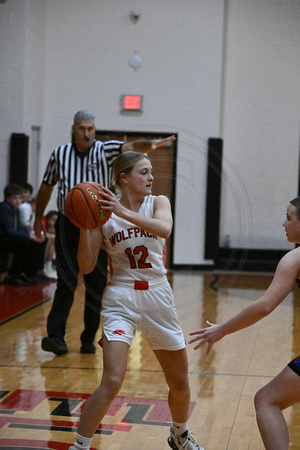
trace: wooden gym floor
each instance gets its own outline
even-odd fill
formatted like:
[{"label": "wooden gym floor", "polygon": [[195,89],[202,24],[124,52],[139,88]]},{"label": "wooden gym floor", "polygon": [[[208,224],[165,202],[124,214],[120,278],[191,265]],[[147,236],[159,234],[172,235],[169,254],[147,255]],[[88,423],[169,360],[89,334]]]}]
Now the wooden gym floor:
[{"label": "wooden gym floor", "polygon": [[[46,284],[26,287],[0,286],[1,315],[0,340],[0,448],[11,449],[50,449],[65,450],[72,444],[81,409],[86,399],[99,384],[102,372],[102,352],[99,346],[95,355],[83,355],[79,353],[82,318],[84,286],[79,283],[74,304],[68,321],[67,340],[69,351],[67,355],[57,357],[40,349],[40,342],[45,333],[45,325],[56,283],[50,282]],[[198,435],[194,437],[207,450],[256,450],[263,449],[256,423],[253,402],[255,392],[276,374],[296,355],[300,353],[299,331],[300,309],[300,293],[296,285],[294,290],[272,315],[250,328],[229,336],[217,343],[208,357],[203,349],[195,351],[188,345],[190,383],[192,404],[189,423],[191,429],[198,429]],[[161,370],[144,340],[142,334],[138,333],[130,352],[126,379],[120,392],[94,437],[93,448],[116,450],[160,450],[169,448],[166,441],[169,433],[170,417],[167,405],[167,390]],[[269,284],[273,274],[233,273],[208,273],[196,271],[183,270],[170,273],[169,278],[173,288],[179,316],[187,341],[189,332],[204,326],[206,318],[214,322],[223,321],[259,297]],[[300,449],[300,406],[295,406],[285,412],[290,431],[290,449]]]}]

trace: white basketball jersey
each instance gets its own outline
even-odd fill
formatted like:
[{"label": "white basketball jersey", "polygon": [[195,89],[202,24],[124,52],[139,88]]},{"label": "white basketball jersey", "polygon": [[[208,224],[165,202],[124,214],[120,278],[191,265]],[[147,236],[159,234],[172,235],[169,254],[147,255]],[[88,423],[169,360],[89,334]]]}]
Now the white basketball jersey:
[{"label": "white basketball jersey", "polygon": [[[152,280],[155,278],[164,276],[167,272],[165,267],[166,251],[166,243],[165,239],[155,236],[132,223],[112,213],[111,217],[102,227],[105,248],[109,255],[111,266],[111,279],[122,281],[135,280]],[[138,213],[149,217],[153,217],[153,207],[155,196],[151,195],[145,197]]]}]

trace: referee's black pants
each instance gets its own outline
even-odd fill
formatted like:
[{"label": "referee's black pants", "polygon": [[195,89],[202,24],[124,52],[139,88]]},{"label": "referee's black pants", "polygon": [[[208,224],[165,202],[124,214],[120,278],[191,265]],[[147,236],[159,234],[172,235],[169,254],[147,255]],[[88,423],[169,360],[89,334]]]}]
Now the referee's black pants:
[{"label": "referee's black pants", "polygon": [[[74,298],[74,294],[77,284],[79,269],[77,258],[77,254],[80,232],[64,215],[60,214],[55,225],[56,231],[55,242],[56,262],[58,279],[52,307],[47,320],[47,331],[49,337],[55,337],[64,340],[67,320]],[[102,295],[107,279],[107,255],[105,251],[101,249],[96,267],[91,273],[84,275],[85,289],[84,329],[81,335],[81,340],[83,344],[89,344],[93,343],[96,333],[99,327]]]}]

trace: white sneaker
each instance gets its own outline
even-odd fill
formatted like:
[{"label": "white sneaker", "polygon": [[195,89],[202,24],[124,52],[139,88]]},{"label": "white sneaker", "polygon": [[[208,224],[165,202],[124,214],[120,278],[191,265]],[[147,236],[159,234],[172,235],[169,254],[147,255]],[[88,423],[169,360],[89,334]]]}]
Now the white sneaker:
[{"label": "white sneaker", "polygon": [[[169,446],[174,450],[184,449],[187,450],[205,450],[200,446],[198,445],[187,430],[181,435],[179,435],[175,436],[172,425],[170,431],[170,436],[167,441],[168,441]],[[192,431],[191,434],[193,433]]]},{"label": "white sneaker", "polygon": [[43,269],[42,273],[41,271],[42,276],[46,277],[44,278],[53,279],[57,279],[57,275],[56,271],[55,271],[52,269]]},{"label": "white sneaker", "polygon": [[56,270],[52,269],[50,269],[50,274],[52,279],[57,279],[57,274]]}]

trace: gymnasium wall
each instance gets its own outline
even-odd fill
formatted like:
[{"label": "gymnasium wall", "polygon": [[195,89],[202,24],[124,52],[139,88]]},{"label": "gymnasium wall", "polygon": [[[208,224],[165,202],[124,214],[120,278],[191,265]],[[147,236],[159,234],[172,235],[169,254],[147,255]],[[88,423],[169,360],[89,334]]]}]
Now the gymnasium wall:
[{"label": "gymnasium wall", "polygon": [[[0,190],[7,182],[10,133],[24,133],[30,136],[33,125],[41,127],[40,181],[51,150],[58,145],[69,141],[73,114],[84,107],[95,112],[97,129],[125,129],[129,131],[145,131],[178,133],[175,218],[174,223],[174,264],[199,266],[213,263],[204,259],[204,239],[207,157],[207,138],[220,137],[224,140],[220,235],[221,246],[228,233],[233,247],[277,249],[288,248],[281,224],[284,218],[287,201],[298,194],[300,34],[300,3],[296,0],[200,0],[166,0],[162,1],[122,0],[21,0],[8,0],[0,6],[0,131]],[[143,114],[121,114],[119,106],[121,94],[140,94],[144,96]],[[128,58],[136,52],[141,57],[142,65],[135,70],[128,65]],[[135,24],[130,17],[131,10],[141,12],[140,18]]]},{"label": "gymnasium wall", "polygon": [[223,95],[221,115],[221,134],[224,140],[224,182],[221,214],[222,228],[221,243],[229,233],[232,246],[237,247],[272,249],[291,248],[291,244],[287,244],[282,224],[284,220],[288,201],[298,195],[299,171],[300,65],[300,2],[296,0],[236,0],[228,0],[226,10],[226,26],[224,42]]}]

